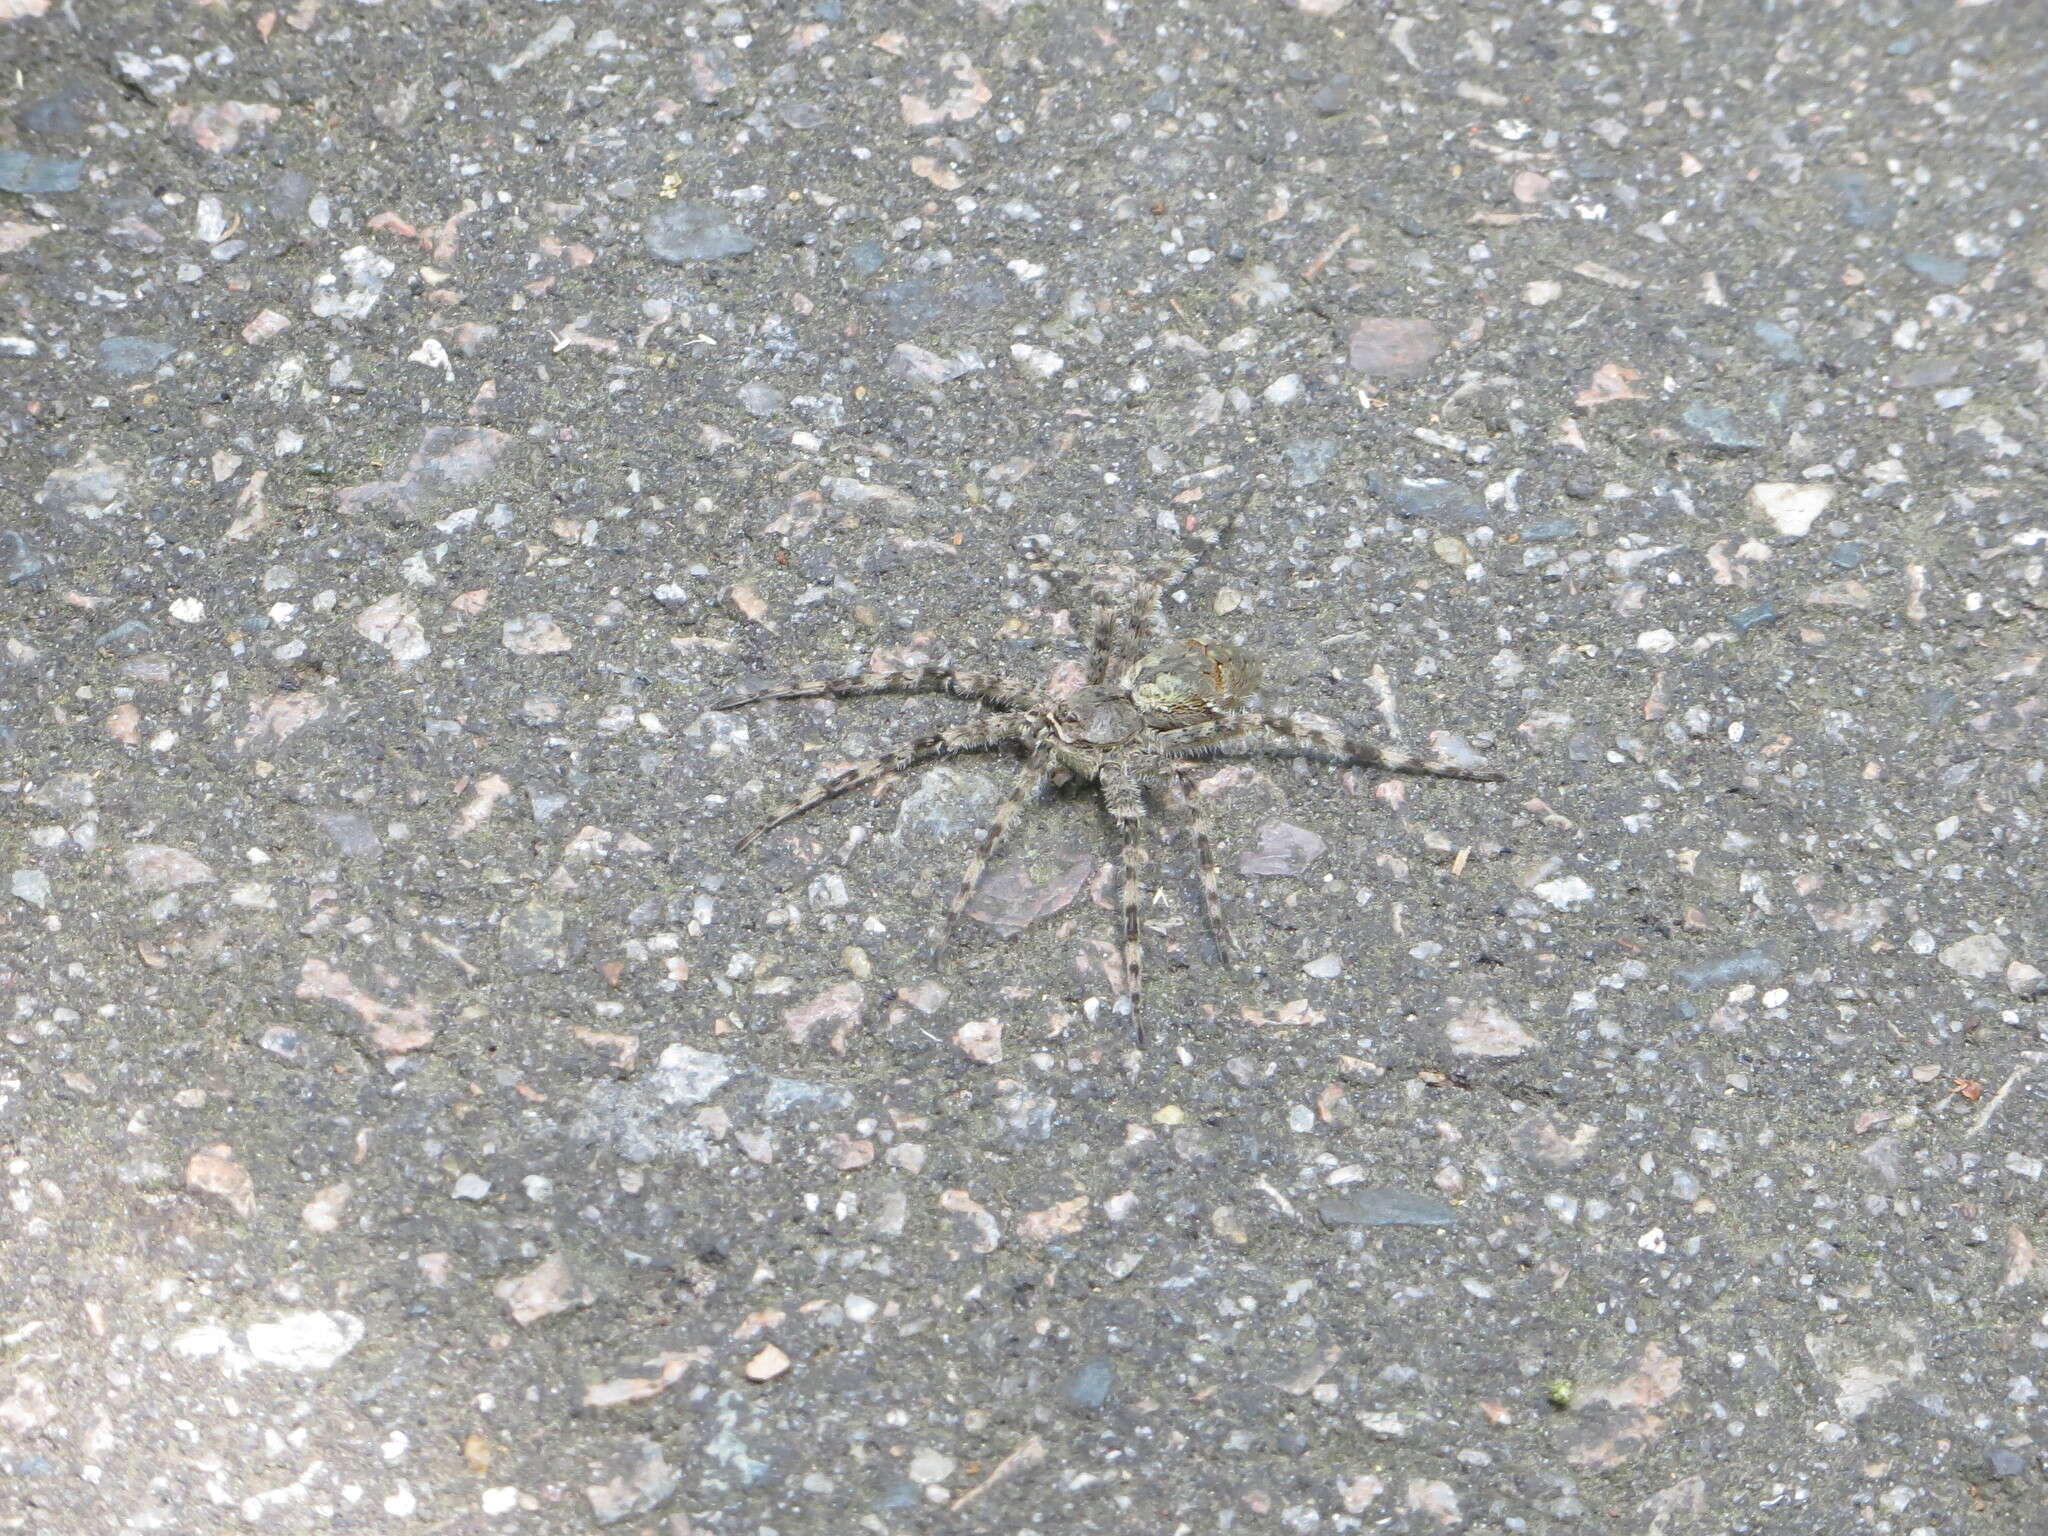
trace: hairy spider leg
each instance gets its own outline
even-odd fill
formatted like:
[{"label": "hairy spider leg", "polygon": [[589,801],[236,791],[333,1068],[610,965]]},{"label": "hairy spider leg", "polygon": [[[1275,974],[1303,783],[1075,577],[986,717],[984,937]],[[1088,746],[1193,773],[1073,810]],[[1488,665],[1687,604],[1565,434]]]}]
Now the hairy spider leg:
[{"label": "hairy spider leg", "polygon": [[849,767],[803,798],[786,807],[740,840],[734,851],[742,851],[766,833],[855,788],[930,758],[988,750],[1024,739],[1027,732],[1022,722],[1012,717],[994,715],[892,747],[876,757]]},{"label": "hairy spider leg", "polygon": [[1038,793],[1046,781],[1052,750],[1051,743],[1040,741],[1022,768],[1008,796],[995,813],[980,843],[968,864],[956,892],[949,905],[934,948],[938,949],[955,937],[967,905],[978,887],[988,864],[1020,812]]},{"label": "hairy spider leg", "polygon": [[1150,643],[1165,638],[1168,633],[1163,606],[1164,597],[1203,564],[1235,529],[1243,498],[1224,515],[1214,534],[1190,548],[1186,549],[1136,588],[1130,599],[1130,619],[1123,629],[1108,671],[1109,676],[1119,676],[1138,662]]},{"label": "hairy spider leg", "polygon": [[1188,764],[1175,764],[1164,780],[1169,798],[1185,816],[1190,826],[1197,853],[1199,882],[1206,920],[1221,963],[1227,966],[1235,961],[1236,955],[1224,914],[1219,873],[1209,817],[1194,783],[1194,770]]},{"label": "hairy spider leg", "polygon": [[875,696],[885,694],[917,694],[940,693],[1011,709],[1028,709],[1036,700],[1036,691],[1028,684],[1000,675],[935,665],[927,665],[897,671],[861,674],[806,683],[791,683],[743,697],[725,700],[712,707],[719,711],[732,711],[766,701]]},{"label": "hairy spider leg", "polygon": [[[1507,775],[1490,769],[1474,769],[1440,758],[1419,755],[1335,730],[1312,725],[1283,714],[1247,712],[1169,732],[1161,744],[1180,756],[1206,757],[1215,755],[1225,746],[1262,732],[1353,762],[1395,773],[1476,782],[1503,782]],[[1256,743],[1272,751],[1274,743]]]},{"label": "hairy spider leg", "polygon": [[1106,807],[1117,824],[1121,841],[1124,998],[1140,1049],[1147,1043],[1143,1015],[1143,950],[1141,924],[1143,880],[1147,854],[1139,835],[1144,798],[1137,779],[1123,764],[1105,764],[1099,779]]}]

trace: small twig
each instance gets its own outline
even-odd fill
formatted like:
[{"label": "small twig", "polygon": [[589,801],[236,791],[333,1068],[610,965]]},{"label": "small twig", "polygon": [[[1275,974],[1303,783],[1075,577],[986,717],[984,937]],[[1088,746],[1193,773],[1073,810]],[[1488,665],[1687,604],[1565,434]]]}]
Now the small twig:
[{"label": "small twig", "polygon": [[955,1513],[967,1505],[996,1483],[1016,1473],[1037,1466],[1045,1460],[1046,1448],[1040,1436],[1032,1435],[994,1467],[983,1481],[959,1496],[949,1507]]},{"label": "small twig", "polygon": [[1993,1115],[2006,1098],[2009,1092],[2026,1073],[2027,1068],[2024,1064],[2014,1068],[1993,1096],[1980,1110],[1976,1118],[1964,1133],[1965,1137],[1972,1137],[1984,1130]]},{"label": "small twig", "polygon": [[1302,270],[1303,281],[1313,281],[1318,277],[1323,268],[1362,227],[1358,222],[1352,222]]}]

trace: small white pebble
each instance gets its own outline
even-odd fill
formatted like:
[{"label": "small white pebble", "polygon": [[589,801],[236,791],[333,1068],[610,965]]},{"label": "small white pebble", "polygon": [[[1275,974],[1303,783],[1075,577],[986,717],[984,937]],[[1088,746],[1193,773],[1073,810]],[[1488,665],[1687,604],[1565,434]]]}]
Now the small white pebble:
[{"label": "small white pebble", "polygon": [[790,1357],[773,1343],[766,1345],[745,1364],[744,1373],[752,1381],[765,1382],[778,1377],[789,1369],[791,1362]]},{"label": "small white pebble", "polygon": [[1551,906],[1562,910],[1592,899],[1596,893],[1589,883],[1579,876],[1568,876],[1541,882],[1532,888],[1534,894]]},{"label": "small white pebble", "polygon": [[513,1486],[501,1486],[484,1490],[480,1496],[480,1506],[483,1513],[493,1515],[509,1513],[518,1507],[518,1489]]},{"label": "small white pebble", "polygon": [[1342,973],[1342,961],[1338,955],[1333,953],[1323,955],[1307,963],[1304,967],[1305,974],[1313,978],[1323,980],[1334,979]]},{"label": "small white pebble", "polygon": [[1061,355],[1051,350],[1022,343],[1014,343],[1010,349],[1013,360],[1026,375],[1043,380],[1051,378],[1064,368],[1064,360]]},{"label": "small white pebble", "polygon": [[474,1201],[481,1201],[487,1197],[491,1188],[490,1182],[473,1173],[465,1173],[457,1179],[452,1191],[453,1198]]},{"label": "small white pebble", "polygon": [[1749,500],[1752,510],[1775,527],[1780,534],[1790,538],[1804,537],[1834,499],[1835,491],[1832,486],[1783,482],[1761,482],[1750,487]]}]

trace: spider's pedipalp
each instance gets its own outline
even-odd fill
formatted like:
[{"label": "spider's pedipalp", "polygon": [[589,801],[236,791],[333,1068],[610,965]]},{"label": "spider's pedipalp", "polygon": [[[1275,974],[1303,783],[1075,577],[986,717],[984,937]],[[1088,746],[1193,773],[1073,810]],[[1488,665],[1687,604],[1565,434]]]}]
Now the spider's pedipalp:
[{"label": "spider's pedipalp", "polygon": [[1005,800],[995,813],[981,842],[970,859],[938,935],[939,947],[952,938],[992,856],[1007,834],[1016,817],[1044,785],[1051,756],[1051,744],[1041,741],[1034,749]]},{"label": "spider's pedipalp", "polygon": [[751,831],[736,844],[735,851],[743,851],[764,834],[857,787],[930,758],[987,750],[1023,739],[1027,730],[1012,717],[995,716],[961,725],[892,747],[878,756],[848,768]]},{"label": "spider's pedipalp", "polygon": [[1209,820],[1193,782],[1193,769],[1187,764],[1177,764],[1164,780],[1169,797],[1184,814],[1190,826],[1197,853],[1199,882],[1206,920],[1221,963],[1227,966],[1234,963],[1236,956],[1224,913],[1220,888],[1220,878]]},{"label": "spider's pedipalp", "polygon": [[1013,710],[1030,708],[1038,700],[1037,690],[1030,685],[998,675],[927,664],[898,671],[860,674],[805,683],[794,683],[718,703],[712,708],[725,713],[763,702],[831,697],[837,698],[897,694],[941,693]]}]

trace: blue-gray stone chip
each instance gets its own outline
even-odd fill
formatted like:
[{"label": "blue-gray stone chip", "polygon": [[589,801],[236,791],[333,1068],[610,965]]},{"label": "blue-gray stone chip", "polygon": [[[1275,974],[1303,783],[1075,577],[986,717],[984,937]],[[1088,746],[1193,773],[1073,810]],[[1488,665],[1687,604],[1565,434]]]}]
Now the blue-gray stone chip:
[{"label": "blue-gray stone chip", "polygon": [[1100,1411],[1106,1404],[1114,1383],[1114,1364],[1105,1356],[1094,1356],[1082,1362],[1060,1385],[1060,1396],[1067,1405],[1077,1410],[1091,1413]]},{"label": "blue-gray stone chip", "polygon": [[746,255],[755,249],[755,241],[714,206],[684,201],[649,218],[643,235],[649,253],[662,262],[679,265]]},{"label": "blue-gray stone chip", "polygon": [[0,190],[26,195],[38,195],[76,190],[80,182],[84,160],[78,157],[48,156],[17,150],[0,150]]},{"label": "blue-gray stone chip", "polygon": [[1967,280],[1969,273],[1968,264],[1959,259],[1925,251],[1911,251],[1903,257],[1904,264],[1915,273],[1940,286],[1949,287],[1959,286]]},{"label": "blue-gray stone chip", "polygon": [[1766,446],[1762,438],[1739,421],[1733,410],[1725,406],[1694,403],[1681,413],[1681,423],[1696,443],[1730,454],[1755,452]]},{"label": "blue-gray stone chip", "polygon": [[173,344],[137,336],[109,336],[100,343],[96,353],[99,364],[106,372],[118,378],[135,377],[152,371],[175,355],[177,347]]},{"label": "blue-gray stone chip", "polygon": [[1673,974],[1681,984],[1692,990],[1725,987],[1744,982],[1764,983],[1777,979],[1783,968],[1781,962],[1767,950],[1755,948],[1738,953],[1705,961],[1696,965],[1680,968]]},{"label": "blue-gray stone chip", "polygon": [[1392,1188],[1374,1188],[1353,1191],[1321,1200],[1317,1207],[1318,1217],[1329,1227],[1442,1226],[1454,1224],[1459,1218],[1451,1206],[1436,1198]]}]

